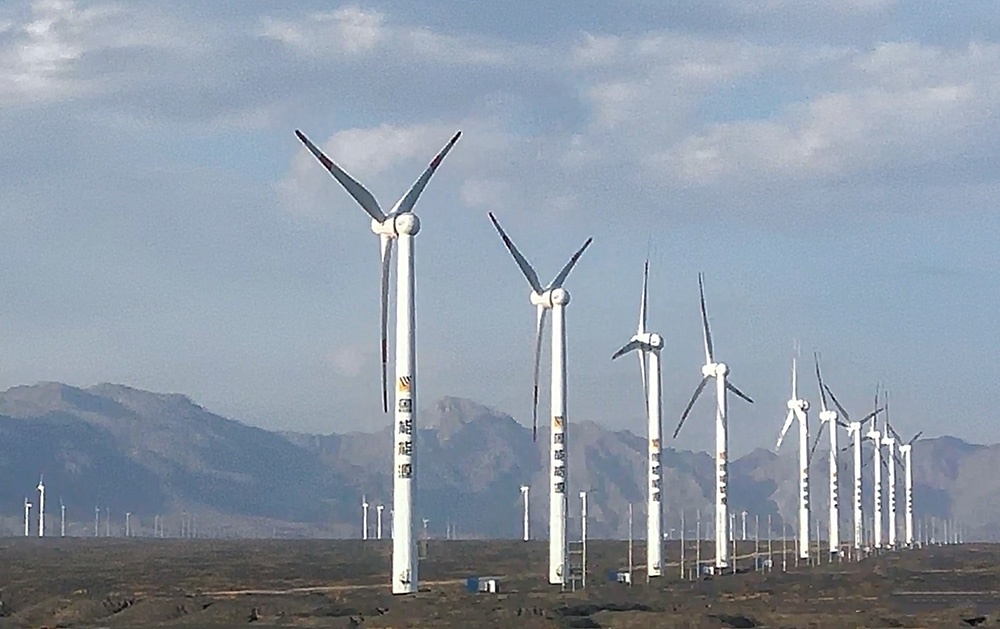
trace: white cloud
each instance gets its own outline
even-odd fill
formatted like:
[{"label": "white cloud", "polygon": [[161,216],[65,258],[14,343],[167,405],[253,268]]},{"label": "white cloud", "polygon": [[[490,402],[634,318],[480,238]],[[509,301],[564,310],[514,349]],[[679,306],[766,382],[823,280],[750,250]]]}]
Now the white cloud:
[{"label": "white cloud", "polygon": [[949,51],[912,44],[886,44],[867,54],[856,54],[842,73],[852,79],[824,94],[790,103],[774,116],[761,120],[745,120],[711,125],[704,131],[687,137],[649,158],[653,170],[669,172],[680,182],[707,185],[724,179],[844,177],[902,165],[926,163],[961,155],[977,132],[988,133],[995,120],[1000,97],[1000,80],[991,69],[1000,65],[1000,46],[972,45],[961,51]]},{"label": "white cloud", "polygon": [[263,17],[261,34],[265,37],[279,41],[302,52],[319,56],[333,52],[354,55],[360,54],[373,50],[386,36],[385,15],[379,11],[363,9],[357,6],[345,6],[333,11],[313,13],[300,20],[280,20],[269,17]]},{"label": "white cloud", "polygon": [[191,54],[199,52],[198,43],[189,35],[192,29],[183,29],[173,20],[153,9],[116,3],[107,3],[81,7],[72,0],[34,0],[30,6],[30,17],[19,22],[12,19],[4,21],[0,31],[9,34],[0,46],[0,103],[44,102],[79,96],[113,88],[115,82],[100,76],[83,77],[74,72],[74,67],[88,54],[111,50],[164,48]]}]

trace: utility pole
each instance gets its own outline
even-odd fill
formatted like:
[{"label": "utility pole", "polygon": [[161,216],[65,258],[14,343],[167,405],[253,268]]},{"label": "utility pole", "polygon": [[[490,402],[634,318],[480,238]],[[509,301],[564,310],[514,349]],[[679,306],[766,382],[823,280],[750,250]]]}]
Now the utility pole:
[{"label": "utility pole", "polygon": [[685,580],[685,527],[684,512],[682,508],[680,519],[681,523],[680,548],[680,576],[681,580]]},{"label": "utility pole", "polygon": [[587,492],[582,490],[579,494],[581,501],[581,531],[582,553],[581,587],[585,589],[586,585],[587,557],[587,525],[588,521],[587,502]]}]

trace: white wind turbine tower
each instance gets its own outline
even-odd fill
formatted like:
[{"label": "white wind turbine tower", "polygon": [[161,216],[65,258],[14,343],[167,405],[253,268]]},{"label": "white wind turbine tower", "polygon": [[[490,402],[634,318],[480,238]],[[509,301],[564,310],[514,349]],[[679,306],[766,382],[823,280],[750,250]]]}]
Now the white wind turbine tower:
[{"label": "white wind turbine tower", "polygon": [[708,320],[704,295],[703,276],[699,273],[699,288],[706,362],[702,369],[703,376],[683,413],[672,437],[676,438],[691,409],[711,378],[716,380],[717,403],[716,414],[716,475],[715,536],[715,565],[717,569],[726,568],[729,563],[728,557],[727,530],[729,523],[727,500],[728,466],[728,434],[727,393],[731,392],[750,403],[754,402],[727,380],[728,367],[725,363],[715,362],[713,345]]},{"label": "white wind turbine tower", "polygon": [[395,355],[396,399],[394,418],[393,512],[401,515],[393,517],[392,586],[394,595],[418,592],[418,557],[415,544],[413,514],[415,471],[414,462],[414,437],[417,432],[413,415],[416,397],[416,378],[413,238],[419,233],[420,221],[412,210],[431,177],[460,137],[461,132],[456,133],[389,213],[385,214],[372,194],[332,161],[297,129],[296,135],[316,158],[372,218],[371,229],[380,238],[381,256],[381,306],[380,310],[383,410],[388,413],[387,374],[387,314],[389,294],[389,275],[394,239],[400,243],[396,274],[396,340]]},{"label": "white wind turbine tower", "polygon": [[[830,428],[830,446],[828,466],[829,480],[829,520],[828,524],[829,550],[831,557],[840,554],[839,519],[838,450],[837,430],[838,426],[843,426],[849,429],[849,425],[840,420],[837,412],[829,408],[827,401],[827,392],[821,376],[818,354],[814,354],[815,367],[821,403],[821,410],[819,415],[820,423],[810,454],[810,460],[820,441],[823,429],[829,424]],[[856,486],[857,500],[855,507],[860,511],[860,483]],[[860,525],[860,514],[855,521]],[[855,533],[860,536],[860,529]],[[857,453],[860,459],[860,448]]]},{"label": "white wind turbine tower", "polygon": [[362,539],[367,541],[369,528],[368,516],[369,504],[365,496],[363,496],[361,505],[362,507]]},{"label": "white wind turbine tower", "polygon": [[[882,548],[882,482],[881,473],[882,469],[881,454],[882,433],[877,429],[877,419],[873,424],[873,429],[866,434],[873,442],[874,480],[873,491],[874,513],[873,538],[873,544],[876,549]],[[877,408],[878,393],[876,391],[876,406]]]},{"label": "white wind turbine tower", "polygon": [[799,466],[800,470],[799,479],[798,524],[799,555],[801,559],[809,560],[810,550],[810,526],[809,482],[808,401],[799,398],[797,394],[797,359],[793,356],[792,367],[792,389],[791,398],[787,401],[788,413],[778,438],[776,446],[777,451],[793,421],[798,420],[799,424]]},{"label": "white wind turbine tower", "polygon": [[45,489],[43,476],[40,476],[39,484],[37,486],[37,490],[39,494],[38,531],[38,537],[44,537],[44,527],[45,505]]},{"label": "white wind turbine tower", "polygon": [[912,457],[912,447],[915,441],[922,435],[922,430],[912,437],[907,443],[900,445],[899,451],[903,458],[904,472],[905,502],[905,543],[907,547],[913,547],[913,504]]},{"label": "white wind turbine tower", "polygon": [[566,351],[565,308],[570,302],[570,294],[561,286],[593,238],[588,238],[547,286],[542,286],[534,270],[504,231],[491,212],[489,217],[509,251],[531,287],[530,301],[537,309],[533,399],[533,436],[537,437],[537,409],[539,372],[542,337],[548,310],[552,309],[551,392],[550,476],[549,491],[550,504],[549,521],[549,584],[563,584],[567,568],[567,548],[566,531],[568,468],[566,441]]},{"label": "white wind turbine tower", "polygon": [[[661,381],[659,355],[664,344],[660,334],[646,332],[647,314],[647,293],[649,264],[647,259],[644,267],[642,291],[637,332],[627,344],[614,353],[613,360],[631,351],[637,351],[647,407],[648,454],[647,459],[648,482],[647,487],[647,576],[652,577],[662,576],[662,513],[661,490],[661,434],[662,430]],[[646,380],[648,355],[648,385]]]},{"label": "white wind turbine tower", "polygon": [[888,399],[888,393],[884,393],[885,420],[883,428],[882,443],[887,449],[887,455],[886,459],[888,476],[887,481],[888,537],[887,542],[888,548],[896,549],[897,528],[896,515],[896,496],[895,475],[896,467],[895,440],[889,422]]},{"label": "white wind turbine tower", "polygon": [[376,539],[381,541],[382,537],[382,516],[384,508],[384,505],[380,504],[376,506],[376,516],[377,524]]},{"label": "white wind turbine tower", "polygon": [[529,540],[529,486],[523,484],[520,488],[523,501],[523,541],[528,542]]},{"label": "white wind turbine tower", "polygon": [[28,500],[26,496],[24,499],[24,536],[29,538],[30,532],[30,509],[32,508],[32,504]]},{"label": "white wind turbine tower", "polygon": [[860,553],[863,543],[863,531],[864,525],[862,505],[862,457],[861,442],[863,438],[862,429],[867,422],[872,420],[882,410],[877,408],[859,421],[852,421],[848,413],[840,403],[828,386],[824,384],[823,389],[830,397],[847,426],[848,435],[852,437],[853,463],[853,543],[855,554]]}]

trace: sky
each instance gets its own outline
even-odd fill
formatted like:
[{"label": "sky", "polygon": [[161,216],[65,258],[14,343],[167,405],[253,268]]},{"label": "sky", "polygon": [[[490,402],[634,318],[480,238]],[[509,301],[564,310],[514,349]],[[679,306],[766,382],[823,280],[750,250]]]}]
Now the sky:
[{"label": "sky", "polygon": [[[588,420],[645,434],[642,388],[635,359],[609,360],[635,330],[643,259],[651,258],[649,327],[663,335],[664,431],[670,433],[699,378],[702,355],[696,274],[703,271],[717,358],[730,365],[731,380],[757,403],[730,402],[731,449],[737,454],[773,445],[786,412],[794,341],[802,345],[801,387],[816,405],[811,353],[821,351],[825,380],[853,414],[866,413],[878,382],[890,391],[893,421],[900,433],[949,434],[980,443],[1000,441],[993,405],[1000,385],[984,371],[1000,351],[997,241],[1000,234],[1000,16],[993,1],[785,0],[525,2],[264,2],[28,0],[0,3],[0,260],[4,298],[0,302],[0,387],[54,380],[80,386],[110,381],[156,391],[184,393],[215,412],[270,429],[327,432],[382,429],[378,351],[378,246],[365,213],[297,142],[292,130],[300,128],[390,208],[456,130],[464,132],[415,207],[423,226],[416,240],[419,409],[446,395],[468,397],[530,423],[534,315],[528,287],[486,217],[493,210],[545,282],[590,235],[595,240],[565,284],[573,299],[567,310],[569,422]],[[713,404],[706,398],[670,446],[707,451],[713,445]]]}]

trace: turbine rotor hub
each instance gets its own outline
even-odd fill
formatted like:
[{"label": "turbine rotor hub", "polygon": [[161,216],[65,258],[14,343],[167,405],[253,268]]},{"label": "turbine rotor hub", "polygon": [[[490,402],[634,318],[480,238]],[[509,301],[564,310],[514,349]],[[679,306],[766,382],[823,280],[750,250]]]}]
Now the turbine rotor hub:
[{"label": "turbine rotor hub", "polygon": [[715,363],[715,372],[717,377],[722,377],[726,376],[729,372],[728,366],[724,363]]},{"label": "turbine rotor hub", "polygon": [[570,293],[561,287],[549,291],[552,305],[565,306],[570,303]]},{"label": "turbine rotor hub", "polygon": [[662,336],[657,333],[652,333],[648,335],[648,343],[653,350],[659,350],[663,348],[664,344]]},{"label": "turbine rotor hub", "polygon": [[821,421],[825,421],[832,422],[836,421],[837,417],[837,413],[833,411],[828,410],[820,411],[819,417]]},{"label": "turbine rotor hub", "polygon": [[420,221],[418,217],[411,212],[405,212],[397,215],[393,218],[394,230],[397,234],[414,236],[418,234],[420,229]]}]

